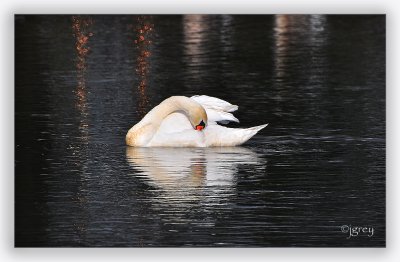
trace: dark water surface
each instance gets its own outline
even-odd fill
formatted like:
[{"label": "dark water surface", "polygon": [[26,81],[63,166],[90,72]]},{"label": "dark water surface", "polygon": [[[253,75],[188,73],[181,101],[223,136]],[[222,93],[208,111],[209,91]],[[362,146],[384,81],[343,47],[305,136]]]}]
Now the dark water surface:
[{"label": "dark water surface", "polygon": [[[15,246],[213,246],[385,246],[385,16],[212,16],[16,16],[15,128],[16,132],[15,213]],[[124,142],[126,131],[154,106],[171,95],[191,95],[204,94],[221,98],[240,106],[236,115],[242,123],[229,125],[247,127],[266,123],[270,125],[244,145],[236,148],[128,148]],[[361,232],[355,237],[341,231],[357,226],[374,228],[373,236]]]}]

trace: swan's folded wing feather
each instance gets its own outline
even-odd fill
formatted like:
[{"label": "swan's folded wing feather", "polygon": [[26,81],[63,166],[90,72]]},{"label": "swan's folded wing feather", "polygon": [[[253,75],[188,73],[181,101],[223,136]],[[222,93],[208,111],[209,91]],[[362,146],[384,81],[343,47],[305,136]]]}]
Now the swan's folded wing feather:
[{"label": "swan's folded wing feather", "polygon": [[204,95],[196,96],[192,96],[191,98],[203,106],[206,111],[208,118],[208,123],[214,123],[218,122],[223,123],[227,123],[231,121],[236,122],[240,122],[231,112],[238,110],[238,105],[233,105],[228,102],[221,99]]},{"label": "swan's folded wing feather", "polygon": [[203,132],[197,131],[192,129],[190,130],[186,130],[174,133],[169,133],[157,132],[154,136],[148,145],[148,146],[153,147],[205,147],[204,136]]},{"label": "swan's folded wing feather", "polygon": [[199,103],[204,107],[205,107],[226,112],[233,112],[237,110],[238,110],[238,106],[230,103],[221,99],[204,95],[196,95],[191,97],[191,99],[192,99]]},{"label": "swan's folded wing feather", "polygon": [[217,123],[215,122],[227,123],[231,121],[239,123],[239,121],[233,114],[226,112],[212,109],[208,108],[205,108],[207,115],[209,124],[213,123],[211,122]]},{"label": "swan's folded wing feather", "polygon": [[176,112],[169,115],[162,121],[160,126],[159,127],[157,132],[162,133],[178,133],[187,130],[193,130],[193,128],[187,116],[182,113],[178,112]]},{"label": "swan's folded wing feather", "polygon": [[154,147],[205,147],[204,136],[203,132],[198,131],[193,128],[188,119],[183,113],[176,112],[167,116],[162,122],[160,126],[147,146]]}]

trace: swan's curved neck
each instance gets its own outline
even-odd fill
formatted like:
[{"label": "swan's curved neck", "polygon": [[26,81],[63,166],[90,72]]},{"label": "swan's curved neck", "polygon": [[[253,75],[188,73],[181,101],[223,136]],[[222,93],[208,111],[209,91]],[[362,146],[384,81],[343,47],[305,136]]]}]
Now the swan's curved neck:
[{"label": "swan's curved neck", "polygon": [[[206,118],[206,114],[204,108],[199,104],[195,101],[187,97],[181,96],[174,96],[166,99],[157,106],[152,109],[140,122],[135,125],[129,130],[127,134],[126,139],[128,145],[139,146],[146,145],[152,138],[157,131],[161,124],[164,119],[169,115],[173,113],[178,111],[184,113],[188,117],[189,121],[197,114],[202,110]],[[207,119],[203,120],[207,121]]]},{"label": "swan's curved neck", "polygon": [[183,112],[189,119],[195,108],[199,107],[199,104],[193,100],[187,97],[183,96],[173,96],[166,99],[157,106],[152,109],[142,120],[145,124],[151,122],[151,124],[158,127],[165,118],[169,115],[173,113],[178,111]]}]

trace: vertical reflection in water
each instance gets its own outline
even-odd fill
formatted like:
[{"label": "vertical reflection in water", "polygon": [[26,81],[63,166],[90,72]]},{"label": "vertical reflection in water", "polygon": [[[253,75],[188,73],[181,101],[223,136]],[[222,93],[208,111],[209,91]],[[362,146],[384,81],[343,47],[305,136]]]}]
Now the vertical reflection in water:
[{"label": "vertical reflection in water", "polygon": [[287,58],[286,54],[288,46],[289,38],[287,34],[288,32],[289,19],[288,15],[275,15],[275,29],[274,27],[275,35],[274,33],[275,41],[275,69],[274,67],[275,72],[276,80],[279,81],[285,76],[285,66]]},{"label": "vertical reflection in water", "polygon": [[[291,58],[298,58],[303,54],[297,53],[295,44],[300,45],[309,52],[311,56],[306,57],[311,60],[311,67],[315,61],[322,57],[320,52],[326,41],[325,33],[326,19],[326,15],[312,15],[308,16],[302,15],[275,15],[275,22],[274,34],[275,42],[275,72],[276,80],[279,82],[283,81],[287,74],[288,62],[292,63]],[[313,76],[318,74],[309,74]],[[307,61],[303,61],[305,65]],[[303,70],[308,68],[306,66]]]},{"label": "vertical reflection in water", "polygon": [[202,15],[186,15],[183,17],[184,35],[184,52],[186,60],[187,68],[187,76],[191,77],[198,81],[202,80],[201,73],[202,73],[201,66],[207,63],[206,48],[204,47],[204,43],[206,39],[206,34],[209,29],[206,21],[208,16]]},{"label": "vertical reflection in water", "polygon": [[[308,81],[311,86],[316,85],[320,87],[325,86],[326,74],[327,76],[326,69],[328,64],[326,50],[327,39],[325,30],[326,26],[326,15],[309,15],[309,38],[306,40],[310,43],[311,61],[312,59],[310,70],[314,70],[307,75],[309,76]],[[321,87],[318,93],[318,89],[311,93],[314,95],[321,92]]]},{"label": "vertical reflection in water", "polygon": [[[226,58],[230,52],[233,52],[233,44],[232,46],[233,40],[232,41],[233,35],[233,29],[232,27],[233,19],[232,15],[222,15],[221,17],[222,21],[222,25],[220,29],[220,37],[222,52],[225,54],[220,57],[227,59]],[[230,65],[229,61],[226,61],[226,65]]]},{"label": "vertical reflection in water", "polygon": [[310,15],[310,29],[312,34],[324,31],[326,26],[326,15]]},{"label": "vertical reflection in water", "polygon": [[[88,110],[86,81],[87,59],[90,50],[89,43],[89,39],[93,36],[93,32],[91,32],[91,26],[93,22],[91,18],[87,16],[72,16],[72,24],[73,34],[75,38],[76,62],[75,66],[77,74],[77,86],[75,90],[76,98],[76,107],[79,113],[79,119],[80,141],[76,147],[73,154],[87,159],[87,156],[83,156],[84,149],[88,146],[89,138]],[[72,222],[79,237],[80,242],[86,232],[87,222],[87,215],[85,214],[87,198],[83,193],[84,192],[83,188],[85,177],[88,167],[86,162],[84,161],[78,163],[81,170],[80,174],[81,182],[74,200],[76,201],[82,211],[82,216],[78,216],[78,220]]]},{"label": "vertical reflection in water", "polygon": [[290,90],[284,84],[286,76],[286,72],[288,60],[289,44],[289,22],[290,16],[286,15],[275,15],[274,40],[275,38],[274,57],[274,75],[276,88],[276,92],[273,96],[274,101],[276,101],[275,108],[275,114],[280,115],[285,113],[284,106],[285,108],[285,100],[287,96],[287,92]]},{"label": "vertical reflection in water", "polygon": [[85,76],[87,67],[86,61],[90,48],[88,45],[90,37],[94,35],[90,31],[90,27],[93,23],[91,17],[76,16],[72,16],[72,27],[74,36],[76,39],[75,44],[76,56],[77,86],[75,91],[76,97],[76,106],[81,116],[79,128],[82,133],[82,139],[87,143],[88,135],[88,123],[87,118],[88,114],[87,103],[87,93]]},{"label": "vertical reflection in water", "polygon": [[[312,96],[314,97],[320,94],[325,74],[323,71],[326,67],[327,61],[324,47],[326,43],[325,30],[326,17],[322,15],[276,15],[275,20],[274,37],[275,41],[274,58],[274,70],[276,89],[274,100],[278,102],[274,110],[279,114],[284,113],[282,108],[284,101],[293,95],[290,88],[300,88],[304,89],[303,95]],[[312,103],[306,106],[317,106],[319,103]],[[303,74],[296,74],[301,70]]]},{"label": "vertical reflection in water", "polygon": [[146,90],[148,87],[148,76],[150,65],[149,59],[151,55],[151,48],[153,43],[152,38],[154,28],[154,24],[152,22],[152,16],[139,16],[137,19],[137,25],[135,29],[136,36],[134,42],[135,45],[138,50],[138,56],[136,60],[137,63],[136,68],[136,73],[139,80],[139,84],[137,89],[139,95],[138,110],[140,117],[144,116],[146,112],[146,108],[148,103],[148,99]]}]

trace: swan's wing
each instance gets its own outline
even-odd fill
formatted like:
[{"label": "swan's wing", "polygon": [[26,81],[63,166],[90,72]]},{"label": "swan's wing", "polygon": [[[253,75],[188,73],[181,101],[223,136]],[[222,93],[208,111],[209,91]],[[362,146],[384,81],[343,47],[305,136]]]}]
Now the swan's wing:
[{"label": "swan's wing", "polygon": [[193,129],[192,125],[188,119],[183,113],[176,112],[167,116],[162,122],[160,126],[147,146],[152,147],[205,147],[205,142],[204,133]]},{"label": "swan's wing", "polygon": [[233,114],[226,112],[212,109],[205,107],[204,107],[206,111],[208,119],[208,123],[210,124],[219,122],[223,124],[226,124],[232,121],[232,122],[236,122],[239,123],[239,121]]},{"label": "swan's wing", "polygon": [[203,106],[206,111],[208,118],[208,122],[214,123],[219,122],[226,123],[231,121],[236,122],[240,121],[229,112],[235,112],[238,108],[238,105],[233,105],[228,102],[221,99],[204,95],[197,95],[190,98],[194,100]]},{"label": "swan's wing", "polygon": [[196,95],[191,97],[191,99],[192,99],[199,103],[204,107],[204,106],[215,109],[227,112],[233,112],[237,110],[238,106],[237,105],[233,105],[230,103],[221,99],[204,95]]},{"label": "swan's wing", "polygon": [[206,127],[204,130],[206,141],[205,140],[206,146],[235,146],[243,144],[253,136],[259,131],[267,126],[268,124],[253,127],[249,128],[228,128],[214,124]]},{"label": "swan's wing", "polygon": [[158,129],[158,132],[165,133],[176,133],[181,132],[187,130],[193,130],[193,128],[189,120],[185,114],[179,112],[175,112],[167,116],[161,123],[161,124]]},{"label": "swan's wing", "polygon": [[173,133],[169,133],[157,132],[147,146],[152,147],[204,147],[206,146],[203,132],[198,131],[193,129],[187,130],[179,132]]}]

